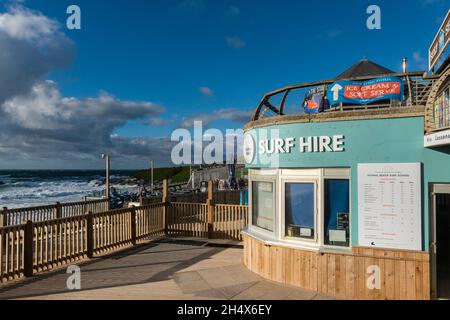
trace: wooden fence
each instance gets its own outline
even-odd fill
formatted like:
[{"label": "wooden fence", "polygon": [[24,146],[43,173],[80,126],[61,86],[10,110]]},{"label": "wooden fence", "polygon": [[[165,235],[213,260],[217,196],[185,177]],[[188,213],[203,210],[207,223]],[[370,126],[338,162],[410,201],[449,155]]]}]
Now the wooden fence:
[{"label": "wooden fence", "polygon": [[97,199],[99,200],[94,200],[66,203],[61,204],[58,201],[55,205],[51,205],[23,208],[9,209],[5,207],[0,211],[0,226],[9,226],[21,224],[27,221],[39,222],[44,221],[61,218],[66,218],[85,214],[89,211],[95,213],[109,210],[109,203],[108,199]]},{"label": "wooden fence", "polygon": [[168,206],[168,223],[167,232],[169,236],[188,237],[208,238],[208,226],[207,222],[208,214],[208,206],[205,204],[179,203],[170,203]]},{"label": "wooden fence", "polygon": [[[84,207],[77,203],[63,206],[74,209],[61,210],[62,205],[57,205],[59,212],[68,216],[56,218],[50,214],[55,207],[51,206],[12,210],[7,210],[5,214],[20,215],[21,219],[28,218],[27,223],[10,226],[0,227],[0,283],[60,267],[78,261],[120,250],[123,248],[135,245],[139,242],[166,236],[177,237],[189,237],[236,240],[243,240],[240,231],[247,223],[248,210],[246,206],[214,204],[212,200],[212,185],[210,183],[207,203],[173,203],[166,201],[161,203],[129,208],[97,212],[90,210],[87,214],[83,214],[86,208],[95,209],[106,204],[102,202],[83,203]],[[42,221],[43,216],[35,216],[36,212],[41,213],[50,219]],[[167,189],[163,199],[167,199]],[[75,212],[81,214],[71,216]]]},{"label": "wooden fence", "polygon": [[36,222],[29,221],[25,224],[0,228],[0,282],[3,282],[34,274],[98,255],[116,251],[128,246],[134,245],[139,242],[164,235],[164,204],[136,207],[96,213],[90,213],[72,217]]},{"label": "wooden fence", "polygon": [[[228,190],[226,191],[217,191],[213,192],[213,202],[217,204],[223,204],[240,205],[241,201],[244,197],[244,190]],[[177,203],[206,203],[208,199],[208,193],[191,193],[187,194],[175,194],[169,196],[169,201]],[[147,198],[141,198],[141,204],[145,205],[153,203],[157,203],[162,202],[162,197],[151,197]]]}]

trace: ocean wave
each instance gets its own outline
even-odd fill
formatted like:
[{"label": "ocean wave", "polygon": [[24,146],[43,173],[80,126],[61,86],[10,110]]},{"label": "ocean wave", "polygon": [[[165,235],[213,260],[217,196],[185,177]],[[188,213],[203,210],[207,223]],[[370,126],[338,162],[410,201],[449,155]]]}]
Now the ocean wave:
[{"label": "ocean wave", "polygon": [[[0,191],[0,207],[6,206],[10,208],[31,206],[51,204],[57,202],[67,202],[80,201],[83,196],[90,195],[95,192],[101,192],[104,188],[103,181],[94,179],[95,180],[88,179],[84,181],[70,180],[65,180],[47,181],[26,181],[14,182],[10,184],[1,186]],[[112,185],[113,188],[124,189],[135,188],[138,186],[132,185]]]}]

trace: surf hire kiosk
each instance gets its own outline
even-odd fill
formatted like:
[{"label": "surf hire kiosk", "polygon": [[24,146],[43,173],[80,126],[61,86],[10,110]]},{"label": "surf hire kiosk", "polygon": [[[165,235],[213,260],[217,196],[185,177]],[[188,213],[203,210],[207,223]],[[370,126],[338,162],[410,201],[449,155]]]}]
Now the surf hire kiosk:
[{"label": "surf hire kiosk", "polygon": [[444,64],[435,72],[405,72],[397,74],[372,62],[361,61],[333,80],[292,86],[265,95],[245,128],[244,145],[244,157],[249,169],[249,226],[243,231],[244,243],[244,263],[248,269],[270,280],[311,290],[339,298],[362,299],[425,299],[450,298],[450,64]]}]

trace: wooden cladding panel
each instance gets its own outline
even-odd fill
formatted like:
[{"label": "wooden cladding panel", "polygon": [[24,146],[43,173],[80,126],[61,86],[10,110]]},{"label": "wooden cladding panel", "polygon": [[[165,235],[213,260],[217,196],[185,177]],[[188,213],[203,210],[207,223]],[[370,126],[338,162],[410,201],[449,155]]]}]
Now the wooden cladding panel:
[{"label": "wooden cladding panel", "polygon": [[[300,287],[343,299],[390,300],[430,300],[430,270],[428,253],[377,249],[357,247],[348,253],[330,253],[310,251],[279,246],[267,246],[263,242],[244,234],[244,264],[252,271],[270,280]],[[367,284],[370,275],[368,271],[369,266],[378,266],[380,270],[380,289],[370,290]]]}]

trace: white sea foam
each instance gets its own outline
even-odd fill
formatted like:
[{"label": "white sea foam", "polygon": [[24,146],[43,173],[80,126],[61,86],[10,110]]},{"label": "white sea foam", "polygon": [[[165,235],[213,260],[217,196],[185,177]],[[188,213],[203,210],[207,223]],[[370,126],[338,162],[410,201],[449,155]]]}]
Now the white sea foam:
[{"label": "white sea foam", "polygon": [[[64,202],[81,201],[82,197],[97,192],[101,192],[104,188],[103,181],[99,180],[82,181],[78,180],[61,180],[39,181],[17,181],[10,183],[3,178],[4,185],[0,185],[0,207],[16,208],[21,207],[45,205],[57,202]],[[111,186],[120,189],[134,188],[137,186],[119,186],[113,185]]]}]

